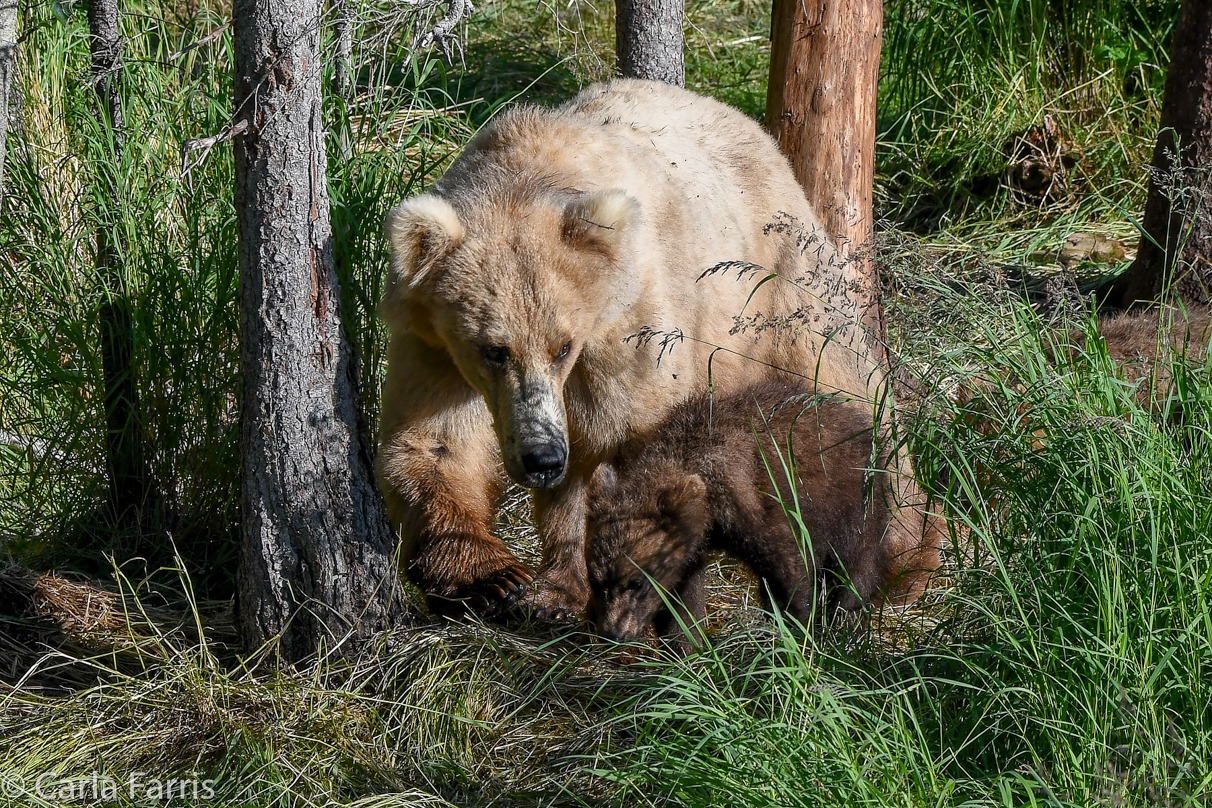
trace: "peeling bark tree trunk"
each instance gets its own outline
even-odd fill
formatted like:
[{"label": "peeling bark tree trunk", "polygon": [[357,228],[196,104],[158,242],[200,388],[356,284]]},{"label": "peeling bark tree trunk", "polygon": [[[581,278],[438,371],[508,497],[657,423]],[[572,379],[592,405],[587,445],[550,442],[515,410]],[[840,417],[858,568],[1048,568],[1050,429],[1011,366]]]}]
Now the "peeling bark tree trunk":
[{"label": "peeling bark tree trunk", "polygon": [[[846,261],[839,269],[838,286],[846,289],[865,334],[870,359],[887,370],[892,365],[882,313],[878,266],[872,254],[876,102],[883,23],[883,0],[774,0],[772,19],[772,55],[765,124],[790,162],[824,229]],[[933,518],[920,519],[928,501],[916,482],[909,453],[895,433],[894,408],[878,407],[881,437],[893,449],[885,461],[896,520],[902,527],[887,548],[890,558],[886,572],[895,582],[888,603],[912,603],[920,594],[930,573],[938,568],[941,535]],[[898,366],[891,375],[894,389],[902,393],[920,386],[909,372]],[[868,393],[879,402],[888,391],[887,376],[874,372],[868,380]]]},{"label": "peeling bark tree trunk", "polygon": [[101,130],[109,135],[111,148],[108,165],[100,162],[96,181],[106,187],[106,201],[98,216],[96,239],[96,263],[107,286],[107,297],[100,310],[101,348],[107,433],[106,455],[112,513],[117,527],[137,531],[152,508],[151,486],[144,454],[144,440],[134,364],[134,326],[121,247],[116,238],[117,226],[122,216],[121,174],[120,170],[125,134],[121,97],[122,79],[121,41],[117,0],[91,0],[88,9],[94,87]]},{"label": "peeling bark tree trunk", "polygon": [[1187,302],[1208,303],[1212,289],[1212,3],[1207,0],[1184,0],[1175,29],[1162,107],[1161,128],[1153,158],[1154,175],[1151,180],[1143,225],[1144,231],[1136,259],[1115,284],[1108,299],[1113,305],[1124,307],[1157,299],[1170,277],[1174,279],[1177,293]]},{"label": "peeling bark tree trunk", "polygon": [[319,651],[331,652],[347,635],[356,645],[397,618],[401,604],[392,554],[394,544],[359,423],[353,355],[340,320],[339,288],[331,257],[331,230],[321,105],[320,0],[236,0],[233,10],[235,65],[235,109],[250,125],[234,142],[241,292],[242,452],[242,543],[238,582],[238,622],[245,644],[253,649],[282,635],[276,649],[283,662],[297,661]]},{"label": "peeling bark tree trunk", "polygon": [[15,68],[16,52],[16,33],[18,17],[18,0],[0,0],[0,200],[3,200],[3,174],[6,152],[10,103],[10,93]]},{"label": "peeling bark tree trunk", "polygon": [[885,332],[880,304],[880,285],[876,263],[868,258],[873,230],[873,197],[877,87],[883,23],[883,0],[774,0],[772,19],[772,51],[765,124],[786,155],[828,235],[850,261],[846,266],[875,358],[885,362]]},{"label": "peeling bark tree trunk", "polygon": [[684,65],[683,0],[616,0],[616,43],[619,71],[623,77],[657,80],[684,87],[685,70]]}]

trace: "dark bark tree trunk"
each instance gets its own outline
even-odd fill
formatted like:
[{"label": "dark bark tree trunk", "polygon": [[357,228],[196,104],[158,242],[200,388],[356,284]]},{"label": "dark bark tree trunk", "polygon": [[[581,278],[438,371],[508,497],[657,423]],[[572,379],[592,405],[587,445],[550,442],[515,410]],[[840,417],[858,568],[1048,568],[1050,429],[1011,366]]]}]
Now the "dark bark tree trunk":
[{"label": "dark bark tree trunk", "polygon": [[656,80],[679,86],[685,85],[683,18],[684,12],[684,0],[616,0],[616,43],[619,72],[624,77]]},{"label": "dark bark tree trunk", "polygon": [[350,3],[354,0],[335,0],[335,17],[334,34],[336,50],[336,59],[334,81],[336,94],[341,101],[341,117],[338,123],[339,152],[342,162],[348,161],[352,157],[350,116],[354,107],[355,97],[355,88],[352,63],[353,53],[354,13]]},{"label": "dark bark tree trunk", "polygon": [[10,103],[10,92],[14,75],[16,56],[16,33],[18,18],[18,0],[0,0],[0,202],[3,198],[3,174],[6,152]]},{"label": "dark bark tree trunk", "polygon": [[1160,131],[1153,158],[1153,171],[1145,212],[1142,238],[1136,259],[1113,286],[1108,301],[1122,308],[1156,299],[1171,280],[1179,296],[1187,302],[1208,303],[1212,292],[1212,3],[1207,0],[1184,0],[1175,29],[1164,93]]},{"label": "dark bark tree trunk", "polygon": [[105,163],[100,162],[96,181],[104,185],[106,201],[98,212],[96,240],[96,263],[107,286],[106,299],[99,312],[106,426],[106,457],[113,517],[120,528],[136,531],[134,546],[138,544],[137,532],[153,508],[151,483],[144,453],[144,438],[134,362],[134,327],[121,243],[117,241],[118,224],[122,216],[121,163],[125,134],[121,97],[122,83],[121,35],[117,0],[90,0],[88,11],[94,89],[101,130],[109,137],[110,153]]},{"label": "dark bark tree trunk", "polygon": [[849,260],[846,269],[859,302],[862,322],[877,360],[886,360],[885,333],[880,302],[880,286],[876,262],[869,259],[873,228],[873,197],[877,87],[883,24],[883,0],[774,0],[772,18],[772,50],[765,125],[786,155],[828,235]]},{"label": "dark bark tree trunk", "polygon": [[242,539],[238,583],[238,623],[245,645],[255,649],[281,635],[275,649],[282,661],[294,662],[319,651],[332,652],[347,636],[355,646],[391,624],[400,612],[398,577],[392,558],[394,540],[374,478],[358,415],[357,384],[352,348],[342,329],[339,285],[333,266],[321,103],[320,0],[236,0],[233,10],[236,113],[250,124],[234,141],[239,264],[241,276],[241,361]]}]

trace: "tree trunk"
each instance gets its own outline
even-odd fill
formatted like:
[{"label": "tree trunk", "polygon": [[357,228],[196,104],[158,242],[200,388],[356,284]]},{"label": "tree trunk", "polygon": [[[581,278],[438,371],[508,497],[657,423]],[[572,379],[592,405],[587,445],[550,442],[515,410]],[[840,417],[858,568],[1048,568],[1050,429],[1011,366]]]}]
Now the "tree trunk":
[{"label": "tree trunk", "polygon": [[350,116],[354,107],[355,95],[355,87],[352,62],[353,43],[354,13],[350,4],[356,0],[334,0],[336,21],[334,26],[336,57],[334,81],[336,94],[341,99],[341,116],[338,123],[339,151],[342,162],[346,162],[352,157]]},{"label": "tree trunk", "polygon": [[1136,259],[1114,285],[1108,299],[1113,305],[1124,307],[1157,299],[1171,278],[1180,297],[1189,303],[1209,303],[1212,286],[1212,3],[1207,0],[1184,0],[1175,29],[1162,107],[1161,128],[1153,158],[1153,171],[1145,212],[1142,238]]},{"label": "tree trunk", "polygon": [[[920,383],[889,353],[882,312],[878,266],[872,254],[876,103],[883,22],[883,0],[774,0],[772,19],[772,57],[765,123],[789,160],[828,237],[832,239],[846,262],[838,270],[838,286],[846,288],[864,332],[871,360],[889,370],[893,388],[899,395],[920,388]],[[909,453],[896,434],[895,408],[879,406],[880,439],[892,448],[883,462],[899,528],[889,533],[887,574],[895,581],[888,603],[905,604],[919,597],[931,573],[938,568],[941,534],[933,515],[922,516],[929,505],[915,478]],[[869,393],[882,404],[888,377],[874,372],[869,380]]]},{"label": "tree trunk", "polygon": [[885,333],[880,303],[880,285],[876,263],[869,258],[873,226],[873,197],[877,87],[883,24],[883,0],[774,0],[772,18],[772,50],[765,125],[790,161],[827,234],[849,260],[845,272],[854,285],[860,317],[876,359],[886,362]]},{"label": "tree trunk", "polygon": [[275,642],[281,661],[294,662],[319,651],[331,652],[348,637],[356,646],[397,618],[401,605],[392,552],[394,543],[358,419],[357,389],[352,350],[342,330],[339,286],[331,257],[331,230],[321,105],[320,0],[236,0],[233,10],[236,111],[248,119],[248,129],[234,140],[241,302],[241,356],[242,542],[238,581],[238,625],[248,648]]},{"label": "tree trunk", "polygon": [[134,327],[124,262],[117,234],[122,214],[121,164],[125,133],[121,101],[122,79],[121,38],[117,0],[90,0],[88,11],[94,89],[101,131],[109,137],[110,153],[106,162],[98,162],[97,182],[103,184],[105,201],[98,213],[96,240],[96,264],[107,286],[106,299],[99,312],[106,426],[106,456],[112,513],[117,527],[135,532],[132,549],[138,545],[138,532],[152,507],[151,485],[144,454],[144,439],[134,363]]},{"label": "tree trunk", "polygon": [[3,174],[6,151],[10,103],[9,99],[15,67],[17,38],[16,33],[18,18],[18,0],[0,0],[0,202],[3,198]]},{"label": "tree trunk", "polygon": [[684,43],[683,26],[684,0],[616,0],[616,42],[619,71],[623,77],[656,80],[684,87],[685,74],[683,49]]}]

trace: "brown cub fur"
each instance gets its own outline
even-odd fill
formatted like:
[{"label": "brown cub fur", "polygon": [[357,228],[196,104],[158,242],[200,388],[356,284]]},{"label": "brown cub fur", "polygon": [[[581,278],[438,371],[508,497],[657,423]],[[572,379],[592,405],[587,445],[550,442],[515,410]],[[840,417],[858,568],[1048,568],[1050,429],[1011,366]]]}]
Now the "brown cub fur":
[{"label": "brown cub fur", "polygon": [[[891,562],[885,549],[890,519],[883,474],[873,474],[873,417],[868,405],[821,396],[803,382],[767,381],[718,400],[698,395],[679,406],[656,432],[624,443],[613,464],[600,466],[590,483],[588,567],[591,590],[590,615],[601,635],[616,639],[639,639],[654,625],[659,636],[680,636],[679,618],[689,626],[705,617],[704,588],[705,556],[709,549],[721,549],[751,565],[780,609],[804,622],[810,619],[822,580],[828,588],[828,607],[857,610],[887,587]],[[810,553],[804,552],[781,503],[797,503],[810,539]],[[679,614],[671,614],[654,583],[680,598]],[[920,518],[894,522],[893,531],[924,527]],[[783,468],[794,456],[794,493]]]},{"label": "brown cub fur", "polygon": [[[1191,305],[1183,309],[1168,306],[1163,309],[1154,307],[1144,311],[1129,311],[1099,321],[1099,331],[1104,340],[1109,357],[1121,371],[1124,378],[1138,386],[1137,401],[1153,410],[1172,391],[1174,382],[1171,361],[1175,357],[1182,357],[1190,366],[1206,363],[1212,328],[1207,307]],[[1077,346],[1085,347],[1084,334],[1077,334],[1074,340]]]}]

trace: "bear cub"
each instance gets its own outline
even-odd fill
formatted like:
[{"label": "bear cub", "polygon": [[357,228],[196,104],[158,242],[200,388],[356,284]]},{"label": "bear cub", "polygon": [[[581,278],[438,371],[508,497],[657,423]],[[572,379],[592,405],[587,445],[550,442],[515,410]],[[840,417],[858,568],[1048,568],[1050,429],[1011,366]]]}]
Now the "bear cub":
[{"label": "bear cub", "polygon": [[[766,381],[724,398],[694,397],[681,404],[655,433],[625,442],[614,461],[597,468],[589,488],[588,569],[591,590],[590,617],[601,636],[618,640],[642,639],[651,628],[677,648],[688,650],[679,621],[689,627],[705,618],[704,582],[707,551],[721,550],[747,563],[763,582],[775,604],[807,625],[824,583],[828,610],[859,610],[888,584],[883,539],[890,520],[886,489],[873,454],[873,417],[869,405],[820,396],[805,382]],[[797,503],[811,547],[802,547],[803,531],[792,531],[783,504]],[[677,614],[671,613],[654,584],[678,596]],[[786,480],[794,457],[794,487]]]}]

